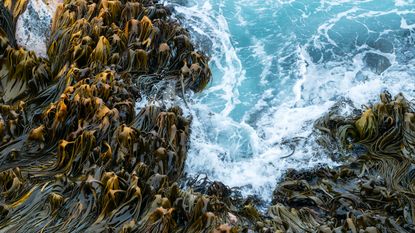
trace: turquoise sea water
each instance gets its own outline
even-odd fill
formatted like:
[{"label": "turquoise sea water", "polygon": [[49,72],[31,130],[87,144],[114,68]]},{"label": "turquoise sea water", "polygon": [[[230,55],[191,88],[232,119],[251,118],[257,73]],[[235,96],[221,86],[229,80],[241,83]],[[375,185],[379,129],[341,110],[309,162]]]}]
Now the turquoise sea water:
[{"label": "turquoise sea water", "polygon": [[[205,92],[193,96],[189,111],[193,116],[191,145],[186,170],[190,175],[205,173],[211,179],[222,181],[225,185],[242,187],[243,194],[256,194],[268,200],[279,178],[289,168],[309,168],[321,164],[335,165],[322,151],[311,136],[314,121],[328,111],[330,107],[343,98],[349,99],[358,107],[376,100],[381,91],[388,90],[393,96],[402,91],[410,100],[415,96],[415,5],[414,1],[367,0],[363,1],[349,0],[279,0],[191,0],[187,1],[169,1],[164,3],[173,6],[175,16],[190,31],[194,42],[212,58],[210,63],[213,73],[213,81]],[[344,114],[350,109],[345,106]]]}]

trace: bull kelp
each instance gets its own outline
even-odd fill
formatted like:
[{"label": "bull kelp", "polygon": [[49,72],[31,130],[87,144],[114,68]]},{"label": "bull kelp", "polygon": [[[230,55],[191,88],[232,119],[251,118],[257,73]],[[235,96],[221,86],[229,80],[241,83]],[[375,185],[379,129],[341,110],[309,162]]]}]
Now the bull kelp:
[{"label": "bull kelp", "polygon": [[[180,107],[149,103],[136,111],[136,102],[146,98],[161,100],[166,94],[177,93],[184,98],[187,91],[201,92],[212,78],[207,57],[194,49],[188,32],[172,19],[169,9],[155,1],[101,0],[65,0],[57,9],[53,20],[46,59],[18,46],[15,39],[16,21],[28,4],[26,0],[0,2],[1,103],[0,108],[0,231],[5,232],[250,232],[413,232],[415,219],[413,155],[415,148],[415,114],[411,103],[400,94],[393,98],[386,92],[381,94],[381,102],[351,116],[341,116],[338,104],[325,116],[315,123],[315,134],[323,147],[344,165],[335,168],[321,167],[312,170],[288,171],[275,190],[271,206],[264,213],[256,207],[264,204],[254,197],[243,198],[237,189],[231,189],[220,182],[198,177],[182,177],[187,154],[191,119],[185,115]],[[180,184],[187,183],[187,188],[181,188]]]},{"label": "bull kelp", "polygon": [[[320,131],[320,143],[335,155],[342,151],[347,155],[340,158],[346,163],[338,168],[319,167],[313,170],[303,171],[290,170],[275,190],[273,202],[280,206],[272,212],[282,216],[281,226],[299,233],[308,230],[326,232],[377,232],[413,232],[415,228],[414,222],[415,218],[414,197],[415,180],[414,173],[414,131],[415,115],[412,103],[408,101],[400,94],[393,98],[389,93],[385,92],[380,95],[380,102],[368,107],[360,114],[346,117],[339,115],[339,105],[332,108],[330,112],[315,123],[315,127]],[[290,212],[285,206],[294,208]]]}]

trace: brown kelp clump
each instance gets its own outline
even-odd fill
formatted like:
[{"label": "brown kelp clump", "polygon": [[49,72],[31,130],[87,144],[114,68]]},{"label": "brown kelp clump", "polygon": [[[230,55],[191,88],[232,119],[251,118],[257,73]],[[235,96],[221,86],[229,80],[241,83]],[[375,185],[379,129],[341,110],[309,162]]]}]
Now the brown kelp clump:
[{"label": "brown kelp clump", "polygon": [[296,232],[316,231],[325,232],[378,232],[415,232],[415,172],[414,168],[415,130],[415,112],[410,103],[401,95],[397,95],[393,100],[388,93],[382,93],[381,102],[369,107],[361,114],[354,118],[340,117],[334,113],[336,109],[316,122],[316,127],[322,131],[322,140],[331,144],[337,144],[345,150],[351,152],[346,164],[334,169],[323,167],[310,171],[290,171],[275,190],[273,202],[277,205],[271,210],[271,215],[278,216],[280,229]]},{"label": "brown kelp clump", "polygon": [[151,105],[135,111],[135,102],[145,95],[159,99],[161,94],[152,90],[156,86],[171,85],[173,90],[183,94],[186,90],[201,91],[207,85],[211,76],[206,57],[195,50],[186,31],[169,17],[169,11],[155,1],[99,0],[66,0],[58,8],[53,20],[47,59],[37,57],[35,53],[16,46],[14,42],[14,23],[27,1],[9,1],[0,3],[1,19],[0,39],[1,44],[0,165],[0,230],[8,232],[236,232],[237,218],[219,196],[210,196],[179,189],[176,182],[182,174],[187,152],[190,122],[178,107],[165,108]]}]

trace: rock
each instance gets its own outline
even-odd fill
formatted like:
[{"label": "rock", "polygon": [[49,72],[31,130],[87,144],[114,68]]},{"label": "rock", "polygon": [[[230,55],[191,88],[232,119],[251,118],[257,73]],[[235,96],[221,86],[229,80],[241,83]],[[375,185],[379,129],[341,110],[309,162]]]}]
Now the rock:
[{"label": "rock", "polygon": [[363,61],[364,61],[366,66],[373,72],[379,75],[383,73],[386,69],[388,69],[391,65],[390,61],[384,56],[374,53],[368,53],[364,56]]},{"label": "rock", "polygon": [[36,51],[37,55],[42,57],[46,57],[47,48],[46,47],[48,37],[49,39],[50,30],[50,26],[53,15],[60,0],[55,1],[35,0],[30,0],[26,10],[19,18],[17,22],[16,31],[16,36],[17,44],[24,47],[28,50]]},{"label": "rock", "polygon": [[370,44],[370,46],[382,52],[383,53],[393,53],[394,49],[394,47],[392,43],[385,39],[381,38],[377,40],[372,44]]}]

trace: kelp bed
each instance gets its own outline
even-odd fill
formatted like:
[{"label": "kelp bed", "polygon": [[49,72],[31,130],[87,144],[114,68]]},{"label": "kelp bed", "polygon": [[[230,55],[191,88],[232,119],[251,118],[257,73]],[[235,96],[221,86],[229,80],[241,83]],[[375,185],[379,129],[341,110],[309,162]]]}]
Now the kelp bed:
[{"label": "kelp bed", "polygon": [[161,98],[168,92],[179,93],[184,97],[186,90],[203,91],[211,76],[206,57],[194,49],[186,30],[171,19],[169,10],[155,1],[101,0],[66,0],[58,8],[53,20],[47,58],[37,57],[35,53],[17,46],[14,36],[16,19],[25,9],[27,1],[5,0],[0,6],[0,71],[1,85],[0,126],[0,232],[369,232],[414,232],[415,169],[413,160],[415,151],[415,113],[410,103],[401,94],[392,99],[388,93],[382,93],[380,102],[352,116],[340,116],[336,106],[315,124],[320,144],[336,157],[341,158],[345,165],[335,168],[321,167],[305,171],[289,170],[275,190],[272,204],[265,213],[257,210],[255,197],[242,198],[236,190],[206,179],[190,183],[187,189],[180,188],[178,182],[182,176],[188,145],[190,119],[185,117],[179,107],[158,106],[150,104],[135,112],[135,102],[146,96]]}]

